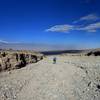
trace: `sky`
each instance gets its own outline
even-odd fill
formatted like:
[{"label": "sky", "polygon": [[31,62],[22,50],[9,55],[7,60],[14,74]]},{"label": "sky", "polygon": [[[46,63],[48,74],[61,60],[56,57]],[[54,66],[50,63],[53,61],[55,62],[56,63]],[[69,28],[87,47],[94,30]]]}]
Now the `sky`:
[{"label": "sky", "polygon": [[73,48],[100,48],[100,0],[0,0],[0,42],[9,43],[32,43],[50,45],[55,45]]}]

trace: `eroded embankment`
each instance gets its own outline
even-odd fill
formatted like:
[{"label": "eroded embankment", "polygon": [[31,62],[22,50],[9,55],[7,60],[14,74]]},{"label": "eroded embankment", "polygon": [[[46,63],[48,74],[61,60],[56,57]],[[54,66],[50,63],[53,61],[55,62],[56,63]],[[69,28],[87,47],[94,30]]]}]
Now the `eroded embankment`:
[{"label": "eroded embankment", "polygon": [[21,68],[25,66],[30,63],[35,63],[42,59],[43,59],[43,55],[39,53],[37,53],[30,51],[0,51],[0,71],[9,70]]}]

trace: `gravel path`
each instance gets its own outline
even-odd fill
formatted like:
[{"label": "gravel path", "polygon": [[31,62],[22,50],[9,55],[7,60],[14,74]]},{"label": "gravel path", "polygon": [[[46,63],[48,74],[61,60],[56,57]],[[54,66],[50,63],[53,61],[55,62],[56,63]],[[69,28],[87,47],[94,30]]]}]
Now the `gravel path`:
[{"label": "gravel path", "polygon": [[[92,60],[89,57],[88,62],[84,56],[81,60],[79,57],[69,57],[57,56],[57,63],[55,64],[52,63],[53,56],[50,56],[35,64],[31,64],[24,68],[16,70],[9,72],[4,72],[0,74],[0,100],[100,100],[100,93],[99,88],[96,88],[97,85],[99,85],[100,73],[99,72],[100,66],[98,67],[99,69],[95,70],[95,72],[98,71],[96,75],[92,74],[93,68],[92,70],[91,63],[89,63],[90,65],[85,65],[88,63],[95,59],[93,57]],[[95,62],[96,64],[100,59],[96,58]],[[98,76],[98,80],[97,81],[96,79]]]},{"label": "gravel path", "polygon": [[74,98],[74,96],[72,94],[72,89],[71,91],[72,85],[72,79],[73,81],[72,77],[75,72],[75,67],[71,66],[69,68],[68,64],[63,65],[59,63],[60,64],[55,64],[49,63],[48,65],[48,60],[46,60],[44,61],[46,62],[42,61],[39,66],[36,67],[32,73],[33,73],[33,75],[26,86],[25,86],[19,94],[18,96],[19,98],[17,99],[22,100],[49,100],[47,99],[52,100],[65,100]]}]

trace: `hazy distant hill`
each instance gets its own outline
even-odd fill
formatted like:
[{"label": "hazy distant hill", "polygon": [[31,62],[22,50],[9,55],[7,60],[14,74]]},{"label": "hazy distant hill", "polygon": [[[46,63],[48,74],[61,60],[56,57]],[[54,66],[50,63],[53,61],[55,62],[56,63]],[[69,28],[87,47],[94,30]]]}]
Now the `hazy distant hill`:
[{"label": "hazy distant hill", "polygon": [[70,48],[70,46],[56,45],[52,45],[42,44],[28,43],[8,43],[0,42],[0,49],[7,49],[22,50],[29,50],[40,51],[44,54],[50,55],[53,54],[70,53],[88,53],[92,51],[92,52],[99,51],[100,51],[100,48],[94,49],[83,49],[85,50],[76,49],[76,48],[71,46]]},{"label": "hazy distant hill", "polygon": [[14,49],[21,50],[19,49],[24,50],[22,49],[26,50],[30,50],[43,51],[54,51],[61,50],[62,51],[71,49],[69,50],[75,50],[77,49],[73,46],[68,46],[60,45],[56,45],[42,44],[28,43],[8,43],[0,42],[0,49],[12,49],[16,50]]},{"label": "hazy distant hill", "polygon": [[14,49],[21,50],[19,49],[24,50],[32,50],[41,51],[48,50],[52,50],[53,47],[47,46],[49,45],[41,44],[27,43],[4,43],[0,42],[0,49],[12,49],[16,50]]},{"label": "hazy distant hill", "polygon": [[84,51],[82,50],[60,50],[56,51],[45,51],[40,53],[43,53],[45,55],[54,55],[66,53],[80,53]]},{"label": "hazy distant hill", "polygon": [[98,49],[92,49],[88,50],[88,53],[87,51],[86,55],[91,56],[91,55],[96,56],[100,56],[100,48],[96,48]]}]

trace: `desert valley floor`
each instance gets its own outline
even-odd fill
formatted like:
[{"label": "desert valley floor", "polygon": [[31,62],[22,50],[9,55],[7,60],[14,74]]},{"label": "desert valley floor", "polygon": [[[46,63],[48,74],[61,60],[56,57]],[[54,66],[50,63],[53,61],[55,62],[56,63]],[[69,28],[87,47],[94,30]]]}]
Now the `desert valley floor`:
[{"label": "desert valley floor", "polygon": [[70,56],[58,55],[57,58],[57,63],[55,64],[53,64],[52,60],[54,56],[50,56],[46,57],[42,60],[37,63],[33,64],[30,64],[23,68],[15,70],[3,72],[0,73],[0,100],[100,100],[100,57],[96,57],[92,56],[89,57],[85,56]]}]

